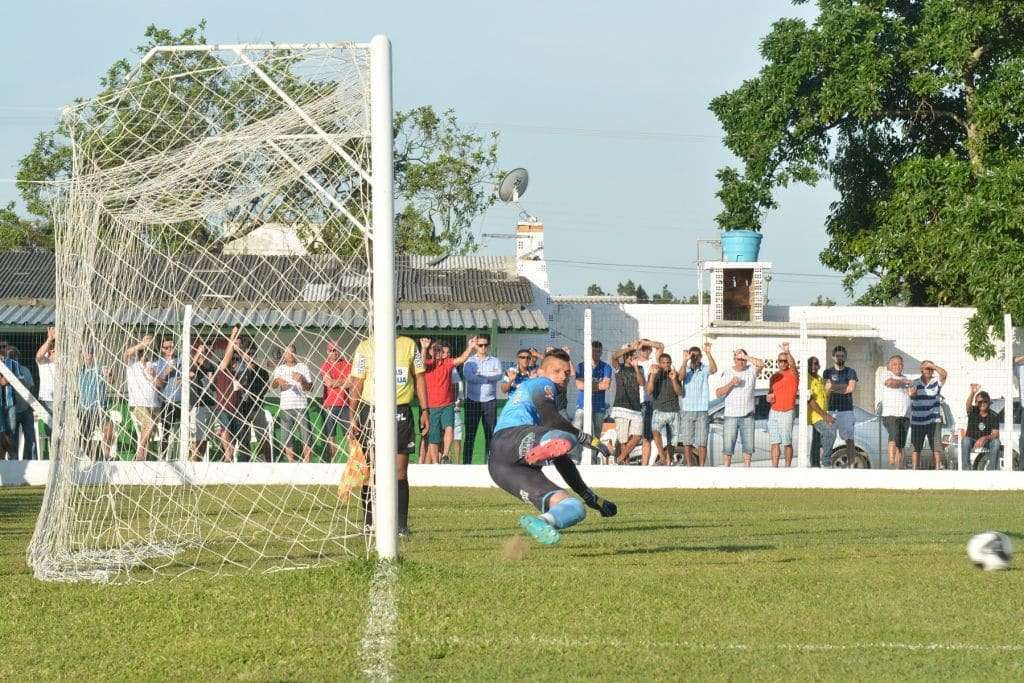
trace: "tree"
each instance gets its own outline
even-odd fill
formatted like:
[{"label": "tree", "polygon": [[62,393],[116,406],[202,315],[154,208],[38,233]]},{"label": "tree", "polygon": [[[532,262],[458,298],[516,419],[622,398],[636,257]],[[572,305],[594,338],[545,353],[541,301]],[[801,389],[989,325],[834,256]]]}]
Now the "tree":
[{"label": "tree", "polygon": [[496,198],[493,187],[497,161],[497,133],[493,132],[485,137],[462,130],[453,110],[448,109],[438,116],[431,106],[423,106],[406,112],[399,112],[395,118],[395,182],[399,200],[404,206],[396,220],[396,240],[401,251],[422,254],[463,254],[477,250],[477,246],[470,230],[472,223],[492,205]]},{"label": "tree", "polygon": [[[490,189],[496,169],[497,133],[482,136],[463,130],[452,110],[439,115],[429,106],[395,114],[395,183],[397,196],[396,245],[399,251],[422,254],[465,253],[476,249],[470,230],[472,223],[495,201]],[[221,103],[243,101],[242,111],[254,119],[280,112],[286,105],[258,76],[230,79],[203,78],[203,74],[216,72],[223,66],[207,53],[181,52],[171,56],[158,52],[141,70],[146,78],[174,73],[177,77],[161,81],[167,85],[138,94],[139,102],[117,118],[119,122],[96,145],[106,149],[112,165],[121,163],[119,146],[139,135],[163,135],[162,147],[170,149],[190,144],[229,121],[227,128],[238,125],[239,107],[224,107]],[[227,241],[269,222],[290,222],[297,212],[308,219],[322,213],[317,237],[337,249],[352,239],[352,226],[335,212],[327,211],[316,191],[301,180],[282,190],[290,201],[279,202],[281,192],[269,193],[228,211],[223,218],[234,226],[229,238],[200,219],[164,231],[163,239],[180,239],[181,234],[215,252]],[[0,244],[52,244],[51,205],[56,196],[49,181],[65,180],[71,173],[71,149],[65,127],[60,123],[52,130],[39,133],[29,153],[19,162],[18,189],[40,235],[30,235],[9,220],[0,221]],[[139,58],[157,45],[206,44],[205,21],[177,32],[151,25],[144,32],[145,41],[133,50]],[[261,66],[288,93],[299,86],[325,97],[337,85],[329,81],[312,85],[293,74],[294,61],[286,56]],[[353,205],[365,198],[368,186],[341,187],[349,173],[337,173],[330,163],[343,163],[335,159],[310,171],[310,176],[342,197],[351,189],[348,201]],[[122,89],[134,63],[120,58],[100,77],[100,97]],[[201,110],[209,128],[184,130],[160,124],[160,120],[183,120],[188,109]],[[100,131],[110,110],[101,110],[90,122]],[[312,235],[299,231],[311,248],[317,248]],[[138,135],[122,135],[126,125]],[[190,76],[178,76],[184,68]]]},{"label": "tree", "polygon": [[[679,303],[688,304],[697,304],[699,303],[697,294],[693,294],[688,297],[679,301]],[[703,302],[706,304],[710,302],[710,294],[706,289],[703,293]]]},{"label": "tree", "polygon": [[38,222],[22,218],[15,212],[15,204],[13,200],[4,207],[0,207],[0,249],[5,251],[16,248],[53,248],[52,232]]},{"label": "tree", "polygon": [[650,303],[650,297],[641,285],[637,285],[635,292],[637,303]]},{"label": "tree", "polygon": [[824,264],[845,274],[844,284],[849,294],[866,275],[875,277],[857,303],[870,304],[975,306],[978,312],[967,324],[968,349],[977,356],[994,354],[990,330],[1001,336],[1004,311],[1024,320],[1024,148],[1024,4],[1014,0],[981,0],[969,4],[953,0],[818,0],[820,14],[812,25],[797,19],[780,19],[760,45],[765,64],[756,76],[713,100],[710,107],[724,127],[726,144],[744,167],[719,171],[724,211],[719,216],[720,226],[751,219],[756,222],[774,206],[773,192],[794,182],[813,184],[827,176],[840,194],[824,223],[831,242],[819,256]]},{"label": "tree", "polygon": [[832,299],[828,297],[824,297],[819,294],[815,300],[816,301],[811,302],[810,306],[835,306],[836,302]]},{"label": "tree", "polygon": [[595,283],[591,283],[588,287],[586,291],[586,296],[605,296],[606,294],[600,286]]},{"label": "tree", "polygon": [[637,296],[637,287],[630,278],[625,283],[620,282],[617,286],[616,291],[619,296]]}]

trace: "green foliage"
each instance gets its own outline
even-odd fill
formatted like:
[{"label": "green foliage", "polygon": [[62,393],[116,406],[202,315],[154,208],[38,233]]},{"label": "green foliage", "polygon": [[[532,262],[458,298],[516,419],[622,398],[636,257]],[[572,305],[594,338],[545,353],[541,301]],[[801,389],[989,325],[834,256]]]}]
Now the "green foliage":
[{"label": "green foliage", "polygon": [[588,287],[586,291],[586,296],[605,296],[606,294],[600,286],[595,283],[591,283]]},{"label": "green foliage", "polygon": [[1004,311],[1024,321],[1024,154],[1019,143],[1024,137],[1024,4],[1013,0],[988,0],[966,3],[955,0],[873,0],[869,2],[818,0],[819,16],[812,24],[794,18],[777,21],[760,45],[765,64],[756,76],[713,100],[710,106],[724,128],[726,145],[742,161],[742,171],[726,167],[718,173],[724,210],[718,217],[721,227],[750,227],[774,206],[772,192],[793,182],[812,184],[829,177],[840,196],[825,221],[830,242],[820,256],[824,264],[846,274],[845,285],[850,294],[866,276],[869,284],[860,304],[976,306],[978,311],[967,326],[968,348],[974,355],[991,356],[993,335],[1001,335]]},{"label": "green foliage", "polygon": [[616,290],[618,296],[636,296],[637,292],[637,285],[630,279],[626,281],[618,283]]},{"label": "green foliage", "polygon": [[15,204],[13,201],[0,208],[0,251],[4,251],[17,248],[53,248],[53,234],[46,223],[26,219],[19,216],[15,210]]},{"label": "green foliage", "polygon": [[828,297],[825,297],[819,294],[815,300],[809,304],[812,306],[835,306],[836,302],[832,299]]},{"label": "green foliage", "polygon": [[[452,110],[437,116],[429,105],[395,115],[395,179],[398,201],[396,240],[399,251],[422,254],[465,253],[476,249],[470,230],[472,223],[495,201],[491,189],[496,169],[497,133],[484,137],[462,130]],[[220,70],[221,63],[207,52],[154,54],[131,83],[142,83],[184,70],[192,75],[161,80],[167,87],[138,89],[133,98],[118,100],[110,107],[90,111],[87,129],[101,132],[82,140],[102,169],[137,159],[140,148],[135,141],[143,135],[156,147],[169,150],[186,146],[215,130],[236,128],[252,120],[280,113],[286,106],[255,73],[236,79],[207,76]],[[343,252],[357,248],[354,227],[337,212],[327,209],[315,190],[302,180],[227,211],[222,220],[232,225],[232,239],[270,222],[317,225],[318,234],[299,228],[300,236],[313,251],[328,248]],[[18,186],[27,210],[37,218],[43,244],[52,243],[51,210],[57,195],[51,182],[68,178],[73,170],[68,130],[62,124],[40,134],[18,167]],[[205,21],[178,33],[152,25],[145,30],[145,41],[134,49],[134,58],[117,60],[100,78],[99,98],[123,89],[136,61],[157,45],[206,44]],[[228,238],[216,226],[199,220],[167,227],[153,226],[150,236],[172,247],[184,237],[216,252]],[[294,97],[301,87],[306,98],[327,96],[336,85],[332,82],[312,84],[293,73],[295,60],[287,56],[261,65],[268,76]],[[310,169],[311,177],[347,200],[352,213],[370,190],[365,184],[348,187],[348,173],[339,173],[340,158],[334,157],[322,167]],[[31,244],[24,230],[11,229],[7,219],[0,224],[0,244]],[[191,115],[189,109],[202,110],[203,117]],[[233,170],[242,183],[248,175]]]},{"label": "green foliage", "polygon": [[396,240],[401,250],[423,254],[463,254],[474,251],[478,247],[470,230],[472,223],[490,207],[496,199],[493,186],[497,168],[497,132],[482,136],[461,127],[454,112],[449,109],[438,115],[430,105],[395,114],[395,180],[399,203],[403,205],[396,222]]},{"label": "green foliage", "polygon": [[[394,680],[674,680],[684,677],[695,680],[1017,680],[1022,674],[1019,631],[1024,605],[1024,572],[981,573],[964,556],[965,541],[981,528],[1020,530],[1020,492],[820,490],[598,490],[619,504],[619,516],[605,520],[592,513],[551,548],[528,543],[520,557],[504,550],[513,539],[522,539],[516,519],[532,509],[498,489],[411,488],[412,538],[402,542],[391,662]],[[348,680],[365,676],[359,644],[366,631],[373,566],[364,560],[307,570],[214,577],[200,573],[128,586],[46,583],[31,578],[24,552],[41,502],[42,487],[0,487],[0,535],[2,680]],[[243,516],[261,488],[237,486],[232,498]],[[585,606],[585,616],[550,622],[573,605]],[[908,581],[908,563],[921,577]]]}]

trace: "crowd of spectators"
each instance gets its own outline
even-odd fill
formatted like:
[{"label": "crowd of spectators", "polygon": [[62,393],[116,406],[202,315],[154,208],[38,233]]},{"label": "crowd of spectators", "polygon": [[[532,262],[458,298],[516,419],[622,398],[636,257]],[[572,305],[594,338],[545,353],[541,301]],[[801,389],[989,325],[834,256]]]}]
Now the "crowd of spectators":
[{"label": "crowd of spectators", "polygon": [[[292,343],[279,347],[273,358],[265,357],[237,326],[228,334],[206,336],[191,346],[185,371],[175,338],[144,335],[123,350],[123,394],[116,389],[113,369],[99,365],[91,349],[83,351],[77,380],[77,415],[88,453],[95,458],[118,457],[118,430],[111,404],[114,395],[124,396],[133,437],[134,460],[175,458],[170,449],[182,434],[187,434],[186,450],[194,460],[213,457],[226,462],[251,460],[301,462],[334,462],[347,448],[356,414],[351,390],[353,365],[337,342],[326,341],[321,358],[302,359]],[[576,393],[574,410],[568,410],[568,384],[557,394],[558,410],[578,427],[611,443],[610,463],[703,466],[708,463],[711,406],[719,404],[722,465],[731,466],[734,458],[749,467],[755,450],[755,404],[762,396],[767,405],[766,433],[771,466],[792,466],[800,390],[799,367],[787,343],[781,344],[772,373],[764,376],[766,361],[735,348],[730,366],[719,368],[710,344],[687,349],[678,367],[661,342],[641,338],[615,349],[606,363],[601,341],[592,342],[589,358],[574,364],[571,378]],[[470,336],[457,356],[446,339],[421,337],[413,347],[424,367],[425,406],[430,422],[419,449],[422,464],[471,463],[482,426],[483,460],[488,460],[500,398],[511,396],[524,381],[535,376],[544,354],[534,348],[521,348],[507,364],[492,353],[488,335]],[[948,438],[943,438],[942,390],[949,376],[945,369],[926,359],[912,378],[904,373],[904,359],[896,354],[888,360],[881,381],[879,419],[885,434],[889,467],[942,467]],[[811,431],[810,466],[865,466],[855,442],[857,371],[847,365],[847,349],[836,345],[824,370],[817,357],[808,357],[806,419]],[[45,412],[53,413],[57,332],[51,327],[35,355],[38,384],[13,347],[0,343],[0,361],[29,393],[0,378],[0,448],[7,458],[16,458],[19,441],[25,444],[24,458],[37,458],[33,393]],[[967,427],[958,435],[962,469],[972,468],[972,454],[984,454],[987,468],[999,469],[1002,456],[1001,416],[979,384],[971,384],[965,405]],[[585,394],[591,396],[591,422],[584,426]],[[190,409],[186,417],[181,410],[186,387]],[[767,390],[755,391],[759,377],[767,377]],[[278,396],[276,412],[267,400],[271,390]],[[1024,358],[1014,358],[1024,381]],[[590,364],[591,385],[587,387],[585,362]],[[323,388],[317,401],[311,395],[317,385]],[[53,432],[44,425],[41,438]],[[903,458],[909,442],[909,463]]]}]

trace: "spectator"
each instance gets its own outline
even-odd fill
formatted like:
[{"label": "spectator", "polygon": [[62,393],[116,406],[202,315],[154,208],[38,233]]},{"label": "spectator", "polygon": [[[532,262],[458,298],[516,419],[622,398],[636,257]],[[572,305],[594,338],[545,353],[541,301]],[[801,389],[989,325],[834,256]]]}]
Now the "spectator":
[{"label": "spectator", "polygon": [[643,419],[642,432],[642,462],[646,465],[650,460],[653,432],[652,428],[653,410],[651,398],[646,390],[646,379],[658,366],[658,359],[664,351],[664,344],[646,339],[640,339],[640,346],[637,351],[636,364],[640,370],[642,378],[640,393]]},{"label": "spectator", "polygon": [[1002,415],[990,412],[991,400],[988,392],[980,391],[979,384],[971,384],[966,406],[968,421],[966,433],[961,442],[961,466],[963,470],[971,469],[971,453],[975,448],[984,449],[988,452],[987,470],[999,470],[999,462],[1001,446],[999,426],[1002,420]]},{"label": "spectator", "polygon": [[[1013,362],[1015,362],[1018,381],[1019,397],[1019,405],[1021,409],[1021,414],[1024,415],[1024,355],[1019,355],[1014,358]],[[1019,455],[1018,460],[1018,466],[1020,470],[1024,470],[1024,423],[1018,430],[1018,451]],[[1013,439],[1011,434],[1007,439]]]},{"label": "spectator", "polygon": [[741,443],[744,466],[750,467],[754,444],[754,393],[757,375],[764,366],[764,360],[750,356],[742,349],[736,349],[733,354],[734,366],[723,370],[719,375],[722,384],[716,391],[716,396],[724,399],[723,454],[725,467],[731,466],[732,457],[738,435]]},{"label": "spectator", "polygon": [[881,393],[882,421],[888,436],[888,464],[900,470],[903,466],[904,450],[910,423],[909,413],[910,409],[910,398],[907,390],[915,383],[903,374],[904,361],[901,355],[893,355],[888,360]]},{"label": "spectator", "polygon": [[828,401],[828,411],[835,421],[827,423],[828,431],[823,433],[822,444],[828,453],[831,449],[837,433],[846,444],[846,467],[857,467],[854,439],[855,429],[855,418],[853,396],[858,380],[857,372],[846,365],[847,351],[841,344],[833,348],[833,366],[823,373]]},{"label": "spectator", "polygon": [[820,363],[817,357],[811,356],[808,360],[808,387],[810,396],[808,400],[808,423],[812,428],[812,437],[810,453],[810,466],[821,468],[825,464],[829,464],[831,453],[831,442],[823,454],[824,440],[823,435],[829,433],[831,425],[835,424],[835,418],[827,411],[828,397],[823,378],[819,375]]},{"label": "spectator", "polygon": [[54,382],[54,362],[56,358],[56,350],[55,346],[56,332],[55,327],[48,327],[46,339],[36,352],[35,357],[39,378],[38,399],[46,411],[50,427],[46,428],[42,436],[48,440],[52,434],[53,414]]},{"label": "spectator", "polygon": [[482,420],[485,439],[485,463],[489,458],[492,438],[497,416],[497,385],[503,374],[500,361],[495,357],[488,354],[490,339],[485,335],[481,335],[476,338],[476,353],[467,360],[463,367],[463,371],[467,387],[465,441],[463,445],[463,463],[469,465],[472,461],[477,429]]},{"label": "spectator", "polygon": [[[396,460],[398,509],[397,530],[400,537],[409,537],[409,488],[407,476],[409,455],[415,448],[415,438],[411,406],[412,398],[416,398],[420,406],[420,435],[424,438],[430,429],[429,409],[423,409],[428,403],[423,359],[412,339],[398,335],[395,342],[396,388],[396,417],[397,421]],[[369,424],[370,412],[373,406],[375,378],[374,371],[373,338],[368,338],[360,343],[356,350],[354,366],[351,376],[350,404],[356,416],[352,424],[352,430],[371,460],[371,435],[365,427]],[[364,506],[366,527],[372,526],[372,509],[369,486],[363,486],[361,498]]]},{"label": "spectator", "polygon": [[240,330],[236,325],[232,330],[225,346],[225,350],[214,374],[213,381],[215,391],[217,415],[216,424],[216,434],[221,446],[223,462],[233,462],[235,458],[235,443],[247,447],[242,440],[242,423],[239,417],[239,405],[241,397],[241,387],[231,369]]},{"label": "spectator", "polygon": [[[439,464],[441,460],[441,451],[448,455],[453,440],[455,423],[455,396],[452,385],[453,371],[464,364],[476,348],[476,337],[468,339],[463,353],[455,359],[450,358],[450,348],[426,337],[419,339],[425,369],[426,405],[419,408],[429,412],[430,428],[427,438],[426,450],[421,448],[421,462],[428,464]],[[459,376],[455,370],[454,377]]]},{"label": "spectator", "polygon": [[[240,439],[251,432],[256,444],[256,450],[266,462],[272,462],[272,436],[264,404],[265,397],[270,383],[270,374],[252,355],[254,350],[251,341],[246,339],[237,339],[233,345],[233,355],[230,361],[229,369],[234,380],[234,387],[239,395],[236,418],[240,423],[239,427]],[[243,462],[249,460],[249,450],[244,441],[236,459]]]},{"label": "spectator", "polygon": [[516,365],[508,369],[501,384],[501,390],[511,397],[511,395],[521,383],[531,378],[536,376],[540,353],[535,349],[532,348],[528,349],[521,349],[517,352]]},{"label": "spectator", "polygon": [[34,387],[34,382],[31,372],[20,363],[17,348],[8,345],[4,361],[5,365],[18,380],[29,396],[24,396],[1,376],[0,386],[5,394],[6,420],[9,438],[8,449],[8,459],[16,460],[19,456],[19,435],[24,442],[23,452],[25,460],[32,460],[37,458],[35,423],[31,392]]},{"label": "spectator", "polygon": [[[80,437],[90,458],[96,460],[117,457],[113,425],[107,414],[107,389],[110,379],[109,371],[97,364],[92,350],[88,348],[82,351],[82,365],[79,376],[78,412],[80,423]],[[100,434],[99,449],[94,444],[94,434],[98,429]]]},{"label": "spectator", "polygon": [[770,407],[768,422],[770,453],[773,468],[779,466],[780,450],[784,455],[786,468],[792,466],[793,452],[792,439],[798,388],[798,373],[787,342],[781,344],[781,352],[777,359],[778,369],[769,380],[769,392],[766,397]]},{"label": "spectator", "polygon": [[576,407],[573,422],[573,426],[579,431],[587,432],[599,436],[607,410],[606,393],[611,384],[614,373],[612,367],[601,359],[604,347],[600,341],[591,341],[591,352],[592,382],[590,390],[592,394],[592,416],[590,429],[584,428],[583,421],[584,417],[585,371],[583,361],[576,365],[575,384],[577,390],[576,399]]},{"label": "spectator", "polygon": [[155,419],[159,405],[159,395],[156,384],[156,371],[151,359],[153,336],[146,333],[139,342],[127,348],[124,353],[124,360],[126,364],[126,378],[129,409],[136,425],[138,440],[135,461],[145,461],[148,456],[149,443],[156,425]]},{"label": "spectator", "polygon": [[[441,463],[450,463],[462,453],[464,430],[464,422],[463,405],[465,398],[465,384],[457,368],[452,368],[452,395],[454,399],[454,425],[450,450],[447,446],[442,453]],[[449,358],[452,352],[449,346],[443,345],[444,352]]]},{"label": "spectator", "polygon": [[926,438],[932,450],[935,470],[941,469],[942,450],[941,433],[941,389],[947,378],[947,372],[930,361],[925,360],[920,367],[921,375],[908,390],[911,401],[911,417],[912,469],[918,469],[919,457]]},{"label": "spectator", "polygon": [[679,433],[679,401],[683,393],[678,374],[672,366],[672,360],[670,354],[662,353],[658,359],[658,364],[649,374],[646,384],[646,391],[652,399],[652,429],[660,463],[667,466],[671,464],[671,455],[668,448],[672,443],[671,439]]},{"label": "spectator", "polygon": [[323,384],[323,419],[322,436],[325,441],[325,462],[333,462],[337,452],[336,434],[339,427],[345,432],[351,419],[346,387],[352,367],[350,362],[342,356],[338,345],[333,341],[328,341],[326,349],[326,359],[320,368],[320,374]]},{"label": "spectator", "polygon": [[195,432],[192,442],[192,461],[198,461],[204,458],[209,441],[217,436],[216,395],[216,387],[214,379],[218,369],[209,358],[209,349],[205,343],[199,342],[194,347],[189,369],[191,406],[194,406],[195,424]]},{"label": "spectator", "polygon": [[296,359],[294,345],[288,344],[282,351],[280,363],[275,369],[272,376],[272,388],[280,390],[280,410],[278,414],[278,421],[281,427],[285,455],[289,462],[296,462],[296,455],[293,447],[296,436],[300,441],[303,461],[307,463],[311,461],[312,449],[310,443],[310,432],[307,413],[307,399],[306,392],[312,388],[311,374],[307,366]]},{"label": "spectator", "polygon": [[161,452],[161,457],[165,457],[172,435],[176,433],[180,425],[181,413],[181,362],[176,353],[176,345],[173,339],[166,337],[161,341],[160,350],[160,355],[154,363],[155,377],[154,382],[158,391],[159,407],[157,413],[157,420],[163,430],[164,438],[160,441],[158,446]]},{"label": "spectator", "polygon": [[707,362],[703,361],[701,349],[695,346],[689,349],[687,362],[679,368],[679,374],[683,377],[682,388],[680,430],[676,441],[684,446],[685,465],[693,466],[695,461],[701,466],[705,465],[707,453],[708,413],[710,399],[709,388],[709,376],[718,373],[717,364],[711,352],[711,343],[704,343],[704,352],[707,356]]},{"label": "spectator", "polygon": [[616,390],[612,409],[608,412],[615,422],[619,450],[616,457],[617,464],[629,464],[629,456],[641,440],[643,432],[643,411],[640,392],[640,387],[645,383],[642,372],[637,362],[641,341],[635,341],[613,353],[612,364],[615,368]]}]

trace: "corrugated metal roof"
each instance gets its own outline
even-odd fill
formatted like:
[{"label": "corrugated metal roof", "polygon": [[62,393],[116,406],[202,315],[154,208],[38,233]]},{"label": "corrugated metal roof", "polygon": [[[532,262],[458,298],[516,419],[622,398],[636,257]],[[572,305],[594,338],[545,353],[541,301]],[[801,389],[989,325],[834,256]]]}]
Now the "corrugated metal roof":
[{"label": "corrugated metal roof", "polygon": [[[548,326],[543,313],[536,309],[516,310],[488,309],[399,308],[396,321],[399,327],[410,329],[489,329],[496,319],[498,330],[547,330]],[[301,308],[288,308],[280,310],[260,309],[244,312],[228,308],[198,309],[193,316],[194,324],[225,328],[235,325],[250,327],[296,327],[303,326],[323,328],[344,327],[365,327],[366,313],[349,309],[339,313]],[[51,302],[34,304],[0,304],[0,326],[47,326],[55,323],[55,307]],[[123,325],[176,325],[180,320],[180,312],[169,308],[152,308],[143,312],[133,309],[110,312],[106,317],[107,322]]]},{"label": "corrugated metal roof", "polygon": [[[363,298],[369,285],[364,262],[342,260],[332,255],[280,256],[236,255],[231,254],[179,255],[172,261],[155,253],[140,256],[136,263],[108,262],[123,256],[109,254],[95,265],[98,273],[85,273],[85,280],[98,290],[109,288],[109,283],[100,275],[107,270],[136,270],[140,277],[127,285],[136,290],[125,295],[146,306],[155,307],[170,299],[194,301],[215,298],[235,301],[268,302],[326,302]],[[514,258],[488,256],[452,256],[434,265],[435,257],[405,256],[396,259],[397,301],[440,305],[527,306],[534,304],[532,286],[527,279],[516,275]],[[0,299],[55,299],[55,261],[52,252],[35,250],[0,252]]]},{"label": "corrugated metal roof", "polygon": [[15,250],[0,253],[0,299],[53,299],[55,295],[54,260],[52,252],[41,250]]}]

